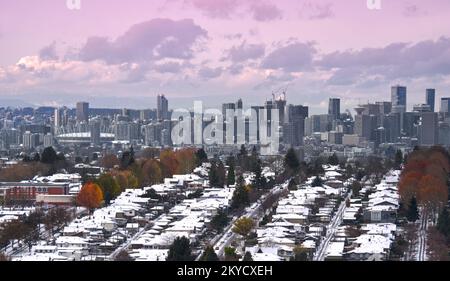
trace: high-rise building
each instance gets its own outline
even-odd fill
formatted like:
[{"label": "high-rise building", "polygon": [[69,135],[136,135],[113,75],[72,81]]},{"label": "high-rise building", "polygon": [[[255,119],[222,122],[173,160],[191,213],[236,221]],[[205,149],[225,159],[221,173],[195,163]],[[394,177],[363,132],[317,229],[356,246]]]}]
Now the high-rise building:
[{"label": "high-rise building", "polygon": [[303,146],[303,140],[305,132],[305,120],[308,116],[308,107],[300,105],[293,105],[291,104],[286,107],[286,113],[285,122],[283,130],[283,143],[293,146]]},{"label": "high-rise building", "polygon": [[89,120],[89,103],[85,102],[78,102],[76,106],[76,113],[77,121],[80,122],[88,122]]},{"label": "high-rise building", "polygon": [[341,119],[340,118],[340,99],[338,98],[331,98],[330,97],[329,102],[328,114],[332,116],[333,120]]},{"label": "high-rise building", "polygon": [[168,102],[167,98],[163,95],[158,95],[157,98],[157,119],[160,120],[167,120],[169,119]]},{"label": "high-rise building", "polygon": [[431,111],[434,112],[435,110],[435,89],[426,89],[426,104],[430,106]]},{"label": "high-rise building", "polygon": [[98,119],[91,121],[89,125],[90,132],[91,144],[98,145],[100,144],[101,124],[100,120],[96,120]]},{"label": "high-rise building", "polygon": [[26,131],[23,135],[23,145],[25,149],[32,149],[36,148],[39,144],[39,134],[33,133],[29,132],[31,131]]},{"label": "high-rise building", "polygon": [[54,142],[54,138],[52,134],[50,133],[46,134],[43,138],[43,143],[44,147],[48,147],[53,146]]},{"label": "high-rise building", "polygon": [[424,146],[432,146],[438,143],[438,114],[433,112],[421,112],[420,115],[420,119],[418,129],[418,135],[419,145]]},{"label": "high-rise building", "polygon": [[441,98],[441,103],[440,112],[443,113],[448,113],[446,114],[450,113],[450,97],[443,97],[445,98]]},{"label": "high-rise building", "polygon": [[392,86],[391,90],[391,94],[392,110],[395,112],[406,112],[407,100],[407,88],[404,86],[396,85],[398,86]]}]

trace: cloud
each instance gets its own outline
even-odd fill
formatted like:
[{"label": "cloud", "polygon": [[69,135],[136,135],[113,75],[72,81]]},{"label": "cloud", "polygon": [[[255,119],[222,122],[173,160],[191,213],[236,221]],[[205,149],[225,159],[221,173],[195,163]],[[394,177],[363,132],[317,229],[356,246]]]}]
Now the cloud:
[{"label": "cloud", "polygon": [[207,36],[207,31],[194,23],[192,19],[187,19],[176,21],[168,19],[154,19],[149,21],[137,24],[133,26],[121,36],[112,41],[105,37],[90,37],[79,53],[80,59],[84,61],[102,60],[108,63],[113,64],[128,62],[144,62],[157,60],[166,58],[189,59],[193,57],[193,47],[198,40]]},{"label": "cloud", "polygon": [[253,17],[256,21],[271,21],[279,19],[283,18],[282,17],[282,12],[278,7],[273,4],[269,3],[256,3],[250,6],[250,12],[252,13]]},{"label": "cloud", "polygon": [[199,77],[206,79],[206,80],[216,78],[218,77],[222,74],[222,70],[223,71],[221,67],[214,68],[208,67],[202,67],[198,72]]},{"label": "cloud", "polygon": [[419,8],[416,4],[408,3],[407,2],[405,6],[403,12],[404,16],[409,17],[415,17],[420,16],[426,14],[426,13]]},{"label": "cloud", "polygon": [[164,62],[166,63],[156,64],[155,64],[153,68],[157,71],[161,73],[179,73],[182,69],[182,64],[178,62]]},{"label": "cloud", "polygon": [[56,44],[54,41],[53,43],[47,46],[46,46],[39,51],[39,57],[44,60],[57,60],[58,58],[58,56],[56,52]]},{"label": "cloud", "polygon": [[306,18],[311,20],[324,19],[330,18],[334,17],[333,5],[332,3],[320,4],[311,2],[307,2],[303,4],[301,9],[299,13],[301,18]]},{"label": "cloud", "polygon": [[261,57],[265,54],[265,45],[263,44],[248,44],[244,41],[241,45],[238,46],[234,46],[226,52],[228,53],[227,58],[231,60],[233,63],[242,62],[252,59],[257,59]]},{"label": "cloud", "polygon": [[241,1],[238,0],[185,0],[196,8],[202,11],[206,16],[214,18],[229,18],[236,10]]},{"label": "cloud", "polygon": [[288,72],[302,71],[311,69],[313,60],[313,55],[317,52],[315,48],[312,43],[306,43],[294,42],[279,48],[275,50],[271,53],[266,56],[261,63],[261,67],[267,69],[282,69]]},{"label": "cloud", "polygon": [[443,37],[435,41],[431,40],[422,41],[414,44],[406,43],[394,43],[382,48],[367,48],[355,51],[356,50],[339,51],[324,56],[318,62],[318,66],[330,69],[334,68],[347,69],[345,68],[359,69],[361,73],[368,75],[380,75],[394,79],[397,78],[414,78],[423,76],[446,75],[450,75],[450,38]]}]

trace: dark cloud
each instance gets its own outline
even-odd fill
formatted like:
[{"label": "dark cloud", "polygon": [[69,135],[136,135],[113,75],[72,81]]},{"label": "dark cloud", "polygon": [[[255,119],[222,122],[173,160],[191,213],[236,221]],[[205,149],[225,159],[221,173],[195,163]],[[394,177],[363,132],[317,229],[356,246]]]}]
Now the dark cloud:
[{"label": "dark cloud", "polygon": [[190,19],[175,21],[168,19],[154,19],[133,26],[121,36],[112,41],[105,37],[90,37],[79,53],[80,59],[88,61],[99,59],[109,63],[138,62],[157,60],[164,58],[169,58],[188,59],[193,57],[193,45],[201,38],[207,36],[207,32]]},{"label": "dark cloud", "polygon": [[313,60],[313,55],[317,52],[315,48],[312,43],[306,43],[294,42],[284,46],[282,46],[266,56],[261,63],[261,67],[267,69],[281,69],[288,72],[302,71],[311,69]]},{"label": "dark cloud", "polygon": [[430,40],[418,42],[414,44],[402,43],[396,43],[380,48],[367,48],[357,51],[353,50],[349,50],[341,52],[335,52],[324,56],[318,63],[319,66],[328,69],[336,68],[343,69],[359,69],[360,73],[367,75],[382,75],[393,79],[398,78],[412,78],[437,75],[446,75],[450,74],[450,39],[443,37],[435,41]]},{"label": "dark cloud", "polygon": [[57,60],[58,58],[58,56],[56,52],[56,43],[54,42],[48,46],[46,46],[39,51],[39,57],[43,60]]},{"label": "dark cloud", "polygon": [[233,62],[235,63],[238,62],[243,62],[252,59],[256,59],[262,57],[265,53],[265,45],[263,44],[248,44],[244,41],[241,45],[232,47],[231,49],[227,51],[227,58]]},{"label": "dark cloud", "polygon": [[203,67],[198,71],[198,75],[202,78],[207,79],[211,79],[219,77],[222,73],[222,71],[223,71],[221,67],[213,68],[207,67]]}]

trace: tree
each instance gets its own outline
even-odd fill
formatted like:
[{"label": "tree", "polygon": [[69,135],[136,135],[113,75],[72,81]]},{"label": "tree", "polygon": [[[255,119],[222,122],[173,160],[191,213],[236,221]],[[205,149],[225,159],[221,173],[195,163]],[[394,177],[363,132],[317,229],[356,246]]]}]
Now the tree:
[{"label": "tree", "polygon": [[359,197],[359,193],[362,187],[360,182],[358,181],[354,181],[351,185],[352,192],[353,196],[357,197],[358,195]]},{"label": "tree", "polygon": [[146,160],[142,168],[143,176],[144,179],[143,182],[144,185],[149,186],[163,182],[162,181],[162,173],[160,165],[157,160],[152,159]]},{"label": "tree", "polygon": [[254,261],[253,260],[253,258],[250,252],[247,251],[244,256],[243,259],[243,261],[248,262]]},{"label": "tree", "polygon": [[297,171],[300,166],[300,163],[296,153],[294,149],[292,148],[290,148],[287,152],[285,156],[285,167],[288,168],[293,171]]},{"label": "tree", "polygon": [[207,162],[208,161],[208,157],[204,149],[202,148],[201,148],[197,150],[195,154],[197,162],[197,166],[199,166],[203,163]]},{"label": "tree", "polygon": [[307,261],[308,259],[308,254],[307,249],[301,246],[296,246],[293,251],[294,253],[294,257],[291,259],[294,261]]},{"label": "tree", "polygon": [[237,261],[238,259],[237,252],[236,254],[236,249],[232,247],[225,247],[224,250],[225,257],[225,261]]},{"label": "tree", "polygon": [[297,190],[297,184],[294,178],[293,178],[289,181],[288,188],[290,191]]},{"label": "tree", "polygon": [[11,261],[11,258],[5,254],[1,252],[0,253],[0,262],[3,261]]},{"label": "tree", "polygon": [[397,150],[395,156],[394,164],[395,169],[400,169],[401,165],[403,162],[403,154],[401,150]]},{"label": "tree", "polygon": [[161,196],[154,190],[156,189],[151,188],[147,190],[145,194],[140,197],[147,198],[148,198],[156,200],[160,200],[161,198]]},{"label": "tree", "polygon": [[168,261],[193,261],[194,259],[190,242],[187,238],[183,236],[184,237],[177,237],[172,244],[169,249],[168,255],[166,259]]},{"label": "tree", "polygon": [[323,182],[322,179],[318,176],[316,176],[313,181],[312,183],[312,187],[315,187],[322,186]]},{"label": "tree", "polygon": [[331,165],[337,165],[339,164],[339,160],[336,154],[337,153],[333,153],[333,155],[331,155],[328,159],[328,163]]},{"label": "tree", "polygon": [[219,259],[217,255],[212,246],[207,246],[204,251],[201,257],[200,256],[200,261],[219,261]]},{"label": "tree", "polygon": [[135,162],[134,155],[134,150],[132,146],[130,149],[130,150],[123,152],[122,156],[120,160],[120,165],[122,169],[126,169]]},{"label": "tree", "polygon": [[175,156],[179,164],[177,168],[177,169],[176,173],[181,174],[186,174],[190,173],[194,170],[197,165],[196,160],[196,150],[192,148],[186,148],[175,151]]},{"label": "tree", "polygon": [[117,261],[133,261],[134,259],[129,255],[127,251],[123,250],[121,250],[117,255],[114,260]]},{"label": "tree", "polygon": [[217,169],[218,183],[218,187],[219,187],[223,188],[226,182],[226,172],[225,167],[222,161],[219,160],[218,162]]},{"label": "tree", "polygon": [[227,215],[223,209],[219,209],[219,210],[216,215],[212,218],[210,223],[211,227],[217,231],[218,233],[222,232],[223,228],[227,225],[229,220]]},{"label": "tree", "polygon": [[161,152],[160,156],[160,160],[163,177],[163,178],[167,178],[171,177],[175,174],[178,169],[179,163],[175,154],[172,150],[168,149],[166,149]]},{"label": "tree", "polygon": [[77,197],[77,204],[81,206],[85,207],[91,211],[96,208],[100,207],[101,203],[103,200],[103,194],[101,189],[97,184],[90,182],[89,182],[82,187]]},{"label": "tree", "polygon": [[243,179],[241,175],[238,179],[238,182],[237,186],[234,191],[231,202],[231,209],[238,209],[242,207],[247,206],[250,202],[248,191],[245,187],[243,183]]},{"label": "tree", "polygon": [[[116,155],[112,154],[108,154],[102,157],[100,162],[102,167],[103,167],[107,169],[111,169],[115,167],[120,165],[120,162]],[[81,160],[80,162],[82,162]]]},{"label": "tree", "polygon": [[439,231],[441,233],[447,237],[448,240],[450,237],[450,218],[449,213],[447,208],[443,208],[439,216],[437,224],[437,228]]},{"label": "tree", "polygon": [[253,185],[257,188],[264,188],[266,184],[266,182],[265,177],[262,176],[262,172],[261,161],[259,158],[255,161],[253,169],[254,176]]},{"label": "tree", "polygon": [[57,154],[55,150],[51,146],[45,148],[42,153],[41,160],[42,163],[51,165],[55,163],[57,160]]},{"label": "tree", "polygon": [[229,165],[227,175],[227,186],[234,185],[236,181],[235,178],[235,171],[234,162],[230,162]]},{"label": "tree", "polygon": [[120,194],[121,190],[120,186],[114,178],[110,173],[105,173],[101,175],[100,176],[96,182],[100,187],[104,196],[105,203],[109,205],[109,201],[114,199]]},{"label": "tree", "polygon": [[212,187],[219,187],[219,178],[217,165],[215,161],[212,161],[208,176],[209,176],[209,185]]},{"label": "tree", "polygon": [[415,197],[412,197],[408,208],[406,216],[408,221],[411,222],[416,222],[419,217],[419,213],[417,203],[417,201]]},{"label": "tree", "polygon": [[248,235],[252,230],[255,226],[255,223],[253,219],[251,218],[245,217],[243,217],[235,221],[234,226],[232,229],[232,231],[244,237],[247,237]]}]

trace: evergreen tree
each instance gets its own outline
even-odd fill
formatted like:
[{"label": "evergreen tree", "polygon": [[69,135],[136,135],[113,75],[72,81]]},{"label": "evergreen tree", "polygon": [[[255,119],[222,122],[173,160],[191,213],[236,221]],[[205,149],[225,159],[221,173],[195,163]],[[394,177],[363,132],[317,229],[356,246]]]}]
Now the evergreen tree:
[{"label": "evergreen tree", "polygon": [[328,162],[331,165],[337,165],[339,164],[339,160],[336,154],[337,153],[333,153],[333,155],[329,157]]},{"label": "evergreen tree", "polygon": [[216,215],[212,218],[210,223],[211,227],[219,232],[221,232],[226,225],[227,225],[229,220],[227,215],[223,209],[219,209],[219,210]]},{"label": "evergreen tree", "polygon": [[57,160],[57,154],[53,147],[46,147],[42,153],[41,158],[41,162],[45,164],[54,164]]},{"label": "evergreen tree", "polygon": [[209,172],[209,183],[211,187],[218,187],[219,185],[219,181],[218,170],[217,165],[215,161],[213,161],[212,160],[211,165]]},{"label": "evergreen tree", "polygon": [[395,156],[395,160],[394,164],[395,169],[400,169],[401,165],[403,162],[403,155],[401,150],[397,150]]},{"label": "evergreen tree", "polygon": [[450,237],[450,219],[448,209],[445,207],[444,207],[441,212],[438,219],[437,228],[439,231],[449,239]]},{"label": "evergreen tree", "polygon": [[134,150],[132,146],[129,151],[125,151],[122,155],[120,162],[121,166],[122,169],[126,169],[130,166],[135,162],[134,155]]},{"label": "evergreen tree", "polygon": [[177,237],[172,244],[169,249],[168,255],[166,259],[168,261],[193,261],[194,259],[190,242],[187,238],[183,236],[184,237]]},{"label": "evergreen tree", "polygon": [[226,172],[224,164],[223,165],[222,161],[218,160],[217,170],[218,182],[218,187],[223,188],[226,183]]},{"label": "evergreen tree", "polygon": [[296,153],[294,149],[292,148],[290,148],[285,156],[284,163],[285,161],[285,167],[288,168],[293,171],[297,171],[300,166],[300,163]]},{"label": "evergreen tree", "polygon": [[202,148],[200,148],[200,149],[196,151],[196,160],[197,166],[199,166],[203,163],[208,161],[208,157],[204,149]]},{"label": "evergreen tree", "polygon": [[244,185],[244,180],[241,175],[238,179],[238,184],[233,194],[231,205],[231,209],[238,209],[246,206],[249,205],[249,201],[250,202],[248,193]]},{"label": "evergreen tree", "polygon": [[243,261],[247,261],[248,262],[253,261],[253,259],[251,253],[247,251],[244,256],[243,259]]},{"label": "evergreen tree", "polygon": [[408,221],[413,222],[415,222],[419,217],[419,213],[417,205],[417,201],[415,197],[412,197],[410,202],[408,210],[406,216]]},{"label": "evergreen tree", "polygon": [[254,170],[251,172],[253,172],[255,176],[253,181],[253,185],[257,188],[264,188],[266,184],[266,180],[265,179],[262,175],[261,159],[260,161],[259,157],[254,165]]},{"label": "evergreen tree", "polygon": [[35,162],[40,162],[40,157],[39,153],[36,152],[34,155],[33,160]]},{"label": "evergreen tree", "polygon": [[200,261],[219,261],[219,259],[212,246],[207,246],[204,251],[200,259]]},{"label": "evergreen tree", "polygon": [[293,190],[297,190],[297,184],[294,178],[293,178],[289,181],[288,188],[288,189],[292,191]]},{"label": "evergreen tree", "polygon": [[323,183],[321,178],[318,176],[316,176],[312,183],[312,187],[315,187],[322,186]]},{"label": "evergreen tree", "polygon": [[234,185],[236,181],[235,176],[235,172],[234,161],[227,164],[229,165],[227,175],[227,186]]}]

